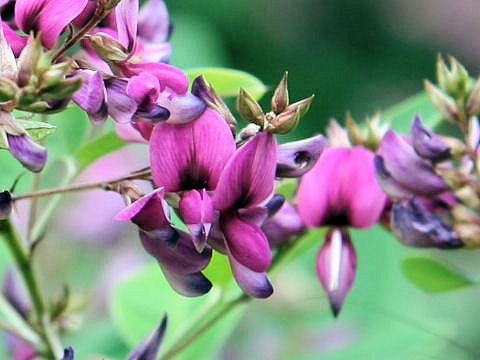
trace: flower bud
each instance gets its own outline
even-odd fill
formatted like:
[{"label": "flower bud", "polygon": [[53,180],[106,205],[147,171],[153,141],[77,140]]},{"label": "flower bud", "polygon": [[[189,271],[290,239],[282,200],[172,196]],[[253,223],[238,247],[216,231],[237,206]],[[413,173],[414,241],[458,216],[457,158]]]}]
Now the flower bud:
[{"label": "flower bud", "polygon": [[450,69],[448,69],[441,56],[439,56],[437,62],[437,78],[440,88],[448,94],[455,98],[462,98],[465,94],[467,90],[467,83],[469,79],[468,73],[463,65],[458,62],[454,57],[450,56],[448,58],[450,65]]},{"label": "flower bud", "polygon": [[360,128],[351,115],[350,112],[348,112],[345,119],[345,129],[348,133],[348,137],[354,145],[363,145],[367,142],[367,137],[363,134]]},{"label": "flower bud", "polygon": [[480,114],[480,76],[476,81],[471,91],[466,103],[466,111],[469,116],[473,116],[478,114],[479,112]]},{"label": "flower bud", "polygon": [[476,209],[480,209],[480,200],[475,192],[472,188],[472,187],[467,185],[455,191],[455,195],[466,205],[472,208]]},{"label": "flower bud", "polygon": [[271,102],[272,111],[276,114],[282,113],[289,104],[288,85],[288,72],[286,72],[274,92]]},{"label": "flower bud", "polygon": [[12,198],[10,192],[6,191],[2,191],[4,192],[0,192],[0,221],[9,217],[12,209]]},{"label": "flower bud", "polygon": [[247,121],[263,127],[265,120],[263,111],[261,107],[258,103],[245,89],[241,88],[239,95],[237,98],[236,105],[237,110],[242,117]]},{"label": "flower bud", "polygon": [[455,224],[454,229],[455,231],[465,244],[468,247],[480,247],[480,224],[474,224],[462,223],[460,224]]},{"label": "flower bud", "polygon": [[448,95],[444,93],[430,82],[426,79],[424,83],[427,92],[433,104],[437,109],[446,119],[454,121],[456,118],[458,113],[458,109],[456,104],[453,98]]},{"label": "flower bud", "polygon": [[41,43],[41,40],[39,36],[35,37],[31,34],[25,47],[21,53],[18,60],[18,75],[17,82],[20,87],[26,86],[27,85],[36,86],[38,82],[39,76],[49,68],[51,64],[49,56],[45,53]]},{"label": "flower bud", "polygon": [[471,116],[469,120],[468,129],[467,140],[467,144],[471,150],[476,150],[480,142],[480,125],[477,116]]},{"label": "flower bud", "polygon": [[351,143],[348,134],[346,130],[340,126],[334,118],[330,119],[329,124],[326,130],[327,134],[328,142],[329,147],[351,147]]},{"label": "flower bud", "polygon": [[285,110],[285,112],[292,110],[290,109],[298,110],[300,118],[304,116],[308,111],[310,107],[312,101],[315,95],[311,95],[310,97],[303,99],[288,106]]},{"label": "flower bud", "polygon": [[128,57],[128,50],[117,40],[111,36],[107,34],[102,32],[98,32],[98,33],[91,35],[86,36],[96,53],[104,60],[108,62],[111,61],[125,61]]},{"label": "flower bud", "polygon": [[155,360],[156,358],[166,330],[167,324],[167,315],[164,315],[160,323],[152,333],[151,333],[128,355],[127,360]]},{"label": "flower bud", "polygon": [[293,131],[297,126],[299,122],[300,118],[300,109],[300,108],[287,110],[283,112],[274,118],[271,123],[272,126],[268,128],[270,132],[276,134],[287,134]]},{"label": "flower bud", "polygon": [[14,82],[6,78],[1,78],[0,76],[0,102],[5,102],[14,99],[17,93],[18,89],[18,88]]},{"label": "flower bud", "polygon": [[59,83],[64,80],[65,76],[72,66],[73,62],[72,60],[70,61],[64,62],[52,65],[46,72],[42,74],[40,82],[40,87],[43,89],[49,88]]},{"label": "flower bud", "polygon": [[415,116],[415,117],[410,130],[413,146],[416,153],[423,158],[435,161],[439,161],[444,160],[450,156],[450,150],[447,144],[442,141],[436,134],[422,123],[419,112]]}]

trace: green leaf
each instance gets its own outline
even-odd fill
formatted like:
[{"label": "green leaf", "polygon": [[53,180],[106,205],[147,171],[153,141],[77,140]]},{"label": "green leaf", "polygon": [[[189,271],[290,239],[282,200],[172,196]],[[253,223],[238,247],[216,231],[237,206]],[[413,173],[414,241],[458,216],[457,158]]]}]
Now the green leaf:
[{"label": "green leaf", "polygon": [[213,87],[220,96],[227,97],[233,97],[238,95],[240,88],[244,89],[257,100],[261,98],[267,90],[267,88],[261,80],[246,72],[234,69],[215,67],[207,67],[203,68],[194,68],[186,71],[191,83],[197,76],[204,75],[206,79]]},{"label": "green leaf", "polygon": [[445,264],[440,262],[433,257],[419,256],[414,255],[406,258],[402,261],[402,269],[407,278],[411,281],[418,287],[427,292],[444,292],[472,285],[473,283],[460,274],[456,272]]},{"label": "green leaf", "polygon": [[218,285],[224,288],[233,280],[233,276],[230,268],[229,261],[227,256],[215,250],[212,255],[212,259],[210,263],[203,273],[214,285]]},{"label": "green leaf", "polygon": [[[161,348],[162,353],[167,351],[173,344],[184,336],[186,330],[204,319],[214,307],[223,305],[221,291],[215,287],[205,296],[190,298],[178,294],[171,287],[157,264],[151,264],[118,285],[114,291],[112,301],[110,305],[110,312],[115,326],[124,340],[132,347],[136,346],[159,322],[164,314],[168,313],[168,325],[165,338]],[[210,359],[214,358],[213,354],[219,349],[239,320],[240,310],[244,307],[239,307],[203,334],[175,359],[192,360]]]},{"label": "green leaf", "polygon": [[442,118],[441,114],[433,106],[428,95],[424,90],[411,97],[389,108],[383,112],[383,118],[392,121],[392,126],[397,130],[401,132],[407,132],[409,129],[413,118],[416,112],[420,112],[423,121],[431,127],[435,127],[441,122]]},{"label": "green leaf", "polygon": [[298,185],[298,181],[295,179],[283,179],[277,188],[276,192],[285,196],[286,199],[289,200],[293,199],[294,196],[297,190]]},{"label": "green leaf", "polygon": [[102,156],[119,149],[126,145],[128,143],[118,137],[115,130],[109,132],[94,139],[88,143],[81,147],[76,156],[81,169],[92,163],[96,160]]}]

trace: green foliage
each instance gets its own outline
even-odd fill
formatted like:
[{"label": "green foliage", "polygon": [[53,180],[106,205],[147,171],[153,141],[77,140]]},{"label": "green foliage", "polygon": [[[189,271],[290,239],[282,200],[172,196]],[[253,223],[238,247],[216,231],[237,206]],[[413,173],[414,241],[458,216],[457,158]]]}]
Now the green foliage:
[{"label": "green foliage", "polygon": [[468,286],[473,284],[470,281],[450,268],[445,264],[440,262],[434,258],[429,256],[418,256],[414,255],[406,258],[402,261],[402,270],[409,280],[413,282],[416,286],[425,291],[434,293],[454,290]]},{"label": "green foliage", "polygon": [[[157,264],[151,264],[130,278],[118,285],[113,294],[110,310],[114,325],[123,339],[132,347],[137,345],[159,322],[164,314],[168,312],[168,325],[165,339],[160,352],[164,352],[190,328],[209,315],[207,310],[212,309],[212,305],[222,306],[223,302],[221,291],[215,287],[207,294],[201,297],[189,298],[178,294],[171,288]],[[176,359],[212,360],[212,355],[217,351],[231,332],[239,319],[242,307],[224,317],[213,327],[204,333],[182,353]]]},{"label": "green foliage", "polygon": [[234,69],[215,67],[207,67],[203,68],[194,68],[186,71],[191,83],[197,76],[204,75],[206,79],[220,96],[229,97],[233,97],[238,95],[240,88],[244,89],[257,100],[261,98],[267,90],[267,88],[263,83],[263,82],[254,76],[246,72]]}]

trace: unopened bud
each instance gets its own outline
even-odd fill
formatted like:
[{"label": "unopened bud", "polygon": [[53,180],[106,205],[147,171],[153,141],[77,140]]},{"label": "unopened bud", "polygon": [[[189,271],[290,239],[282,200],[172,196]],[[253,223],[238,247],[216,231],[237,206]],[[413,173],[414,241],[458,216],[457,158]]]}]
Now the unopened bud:
[{"label": "unopened bud", "polygon": [[453,229],[457,233],[459,237],[464,243],[466,247],[480,247],[480,225],[474,224],[461,223],[459,224],[454,224]]},{"label": "unopened bud", "polygon": [[437,134],[440,139],[450,148],[450,153],[453,157],[457,157],[457,158],[465,155],[467,151],[466,147],[463,141],[460,140],[460,139],[448,136]]},{"label": "unopened bud", "polygon": [[239,134],[239,139],[241,142],[245,141],[254,136],[259,132],[261,128],[258,125],[254,124],[250,123],[252,124],[248,124],[245,128],[243,128]]},{"label": "unopened bud", "polygon": [[40,86],[42,90],[53,86],[65,79],[65,75],[70,69],[72,65],[73,61],[69,61],[53,65],[44,73],[42,74]]},{"label": "unopened bud", "polygon": [[446,119],[455,121],[458,113],[458,109],[456,104],[453,98],[448,95],[444,93],[430,82],[426,79],[424,83],[425,84],[425,88],[433,104],[437,109]]},{"label": "unopened bud", "polygon": [[121,194],[123,198],[125,203],[127,206],[134,202],[146,194],[132,181],[122,181],[114,186],[113,189],[117,192]]},{"label": "unopened bud", "polygon": [[470,117],[468,125],[467,144],[471,150],[476,150],[480,142],[480,125],[477,116],[473,116],[471,117]]},{"label": "unopened bud", "polygon": [[466,103],[466,111],[469,116],[473,116],[478,114],[480,111],[480,76],[476,81],[471,91]]},{"label": "unopened bud", "polygon": [[456,203],[453,208],[451,213],[456,222],[461,223],[473,223],[479,225],[480,225],[480,215],[479,213],[464,205],[459,203]]},{"label": "unopened bud", "polygon": [[450,70],[446,65],[441,56],[439,56],[437,62],[437,78],[440,88],[448,94],[455,98],[462,98],[465,94],[467,90],[467,85],[469,78],[468,72],[466,70],[463,65],[458,62],[454,57],[450,56],[448,58],[450,65]]},{"label": "unopened bud", "polygon": [[466,205],[472,208],[476,209],[480,209],[480,200],[475,192],[471,187],[467,185],[455,191],[455,195]]},{"label": "unopened bud", "polygon": [[8,218],[11,212],[12,208],[12,198],[10,192],[6,191],[2,191],[4,192],[0,192],[0,220],[2,220]]},{"label": "unopened bud", "polygon": [[288,86],[288,72],[286,72],[274,92],[271,102],[272,111],[276,114],[279,114],[285,110],[289,103]]},{"label": "unopened bud", "polygon": [[103,60],[107,61],[125,61],[128,57],[128,52],[126,48],[117,40],[111,36],[103,32],[99,32],[93,35],[87,35],[86,37],[90,42],[92,46],[95,51]]},{"label": "unopened bud", "polygon": [[295,109],[290,109],[289,111],[285,111],[280,114],[273,119],[271,123],[271,126],[268,131],[275,134],[287,134],[293,131],[297,126],[299,122],[300,118],[300,109],[299,108]]},{"label": "unopened bud", "polygon": [[0,102],[5,102],[14,99],[18,90],[16,83],[6,78],[1,78],[0,76]]},{"label": "unopened bud", "polygon": [[18,85],[22,87],[28,85],[36,86],[40,75],[51,67],[51,61],[49,57],[42,47],[40,36],[34,37],[32,33],[29,38],[27,43],[20,55],[18,61]]},{"label": "unopened bud", "polygon": [[362,132],[360,128],[351,115],[350,112],[347,112],[345,120],[345,128],[348,134],[348,136],[351,141],[354,145],[362,145],[366,143],[367,139],[365,135]]},{"label": "unopened bud", "polygon": [[286,111],[290,111],[290,109],[294,109],[297,110],[298,108],[300,118],[304,116],[308,111],[310,107],[312,100],[313,102],[314,95],[313,95],[309,97],[301,100],[290,105],[284,110]]},{"label": "unopened bud", "polygon": [[48,89],[49,90],[41,93],[41,98],[46,100],[59,99],[66,98],[70,96],[82,87],[83,81],[81,78],[77,77],[75,78],[70,78],[62,81],[53,87]]},{"label": "unopened bud", "polygon": [[241,88],[239,95],[237,98],[236,105],[237,110],[242,117],[244,119],[249,122],[263,127],[265,119],[263,111],[261,107],[258,103],[245,89]]},{"label": "unopened bud", "polygon": [[339,125],[335,119],[330,119],[329,124],[326,131],[327,132],[328,144],[331,147],[351,147],[351,143],[346,130]]}]

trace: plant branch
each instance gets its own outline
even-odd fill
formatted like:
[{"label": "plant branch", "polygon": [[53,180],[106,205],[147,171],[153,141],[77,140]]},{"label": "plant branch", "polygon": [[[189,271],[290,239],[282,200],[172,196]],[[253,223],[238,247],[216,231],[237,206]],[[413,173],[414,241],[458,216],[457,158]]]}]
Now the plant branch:
[{"label": "plant branch", "polygon": [[99,188],[106,190],[112,190],[114,186],[123,181],[139,179],[143,179],[151,176],[151,169],[146,170],[138,171],[125,176],[119,177],[105,181],[87,183],[83,184],[76,184],[68,186],[54,188],[48,189],[12,196],[12,200],[15,201],[52,195],[70,192],[76,192],[90,190]]}]

